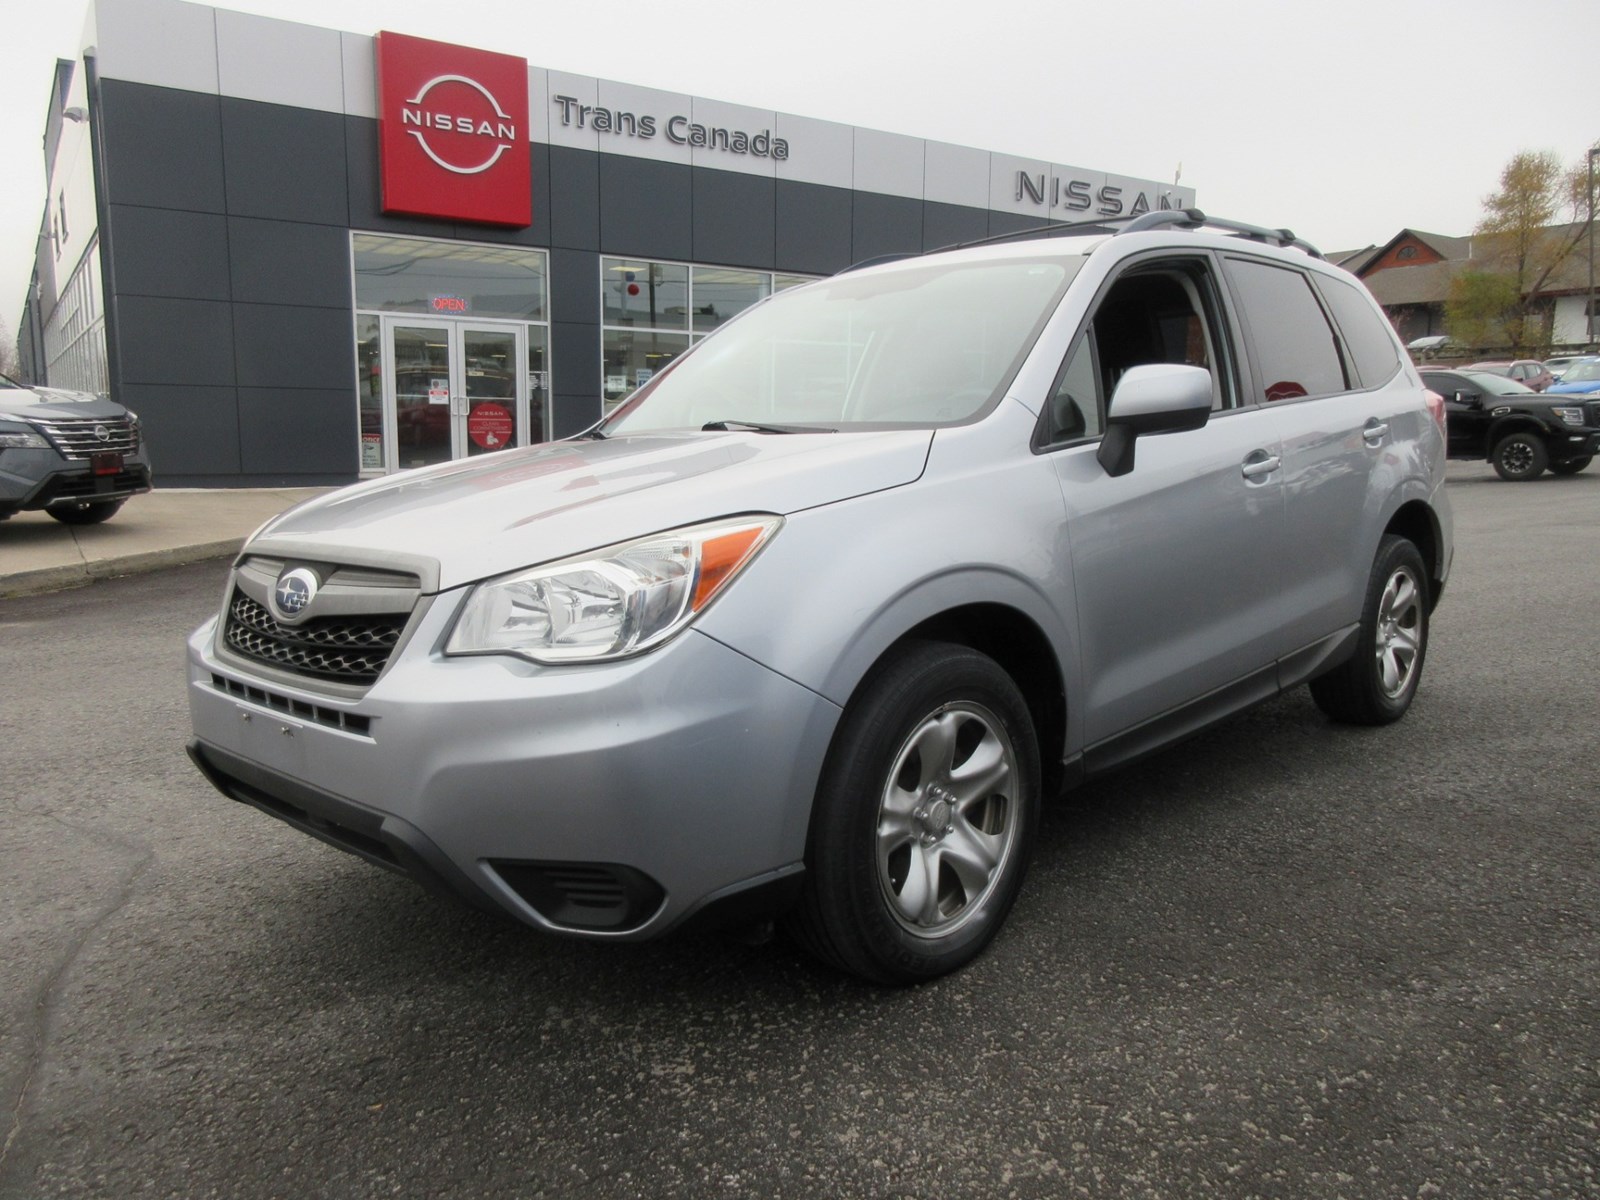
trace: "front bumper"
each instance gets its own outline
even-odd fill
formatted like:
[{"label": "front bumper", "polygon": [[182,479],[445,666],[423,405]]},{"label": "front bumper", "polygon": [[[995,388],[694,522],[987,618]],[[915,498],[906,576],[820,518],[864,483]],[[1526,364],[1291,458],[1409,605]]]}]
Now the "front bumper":
[{"label": "front bumper", "polygon": [[53,505],[119,500],[151,490],[151,469],[142,451],[125,457],[120,470],[112,474],[96,475],[89,462],[65,459],[52,449],[0,450],[0,511],[10,512],[45,509]]},{"label": "front bumper", "polygon": [[651,653],[623,662],[551,669],[506,656],[448,658],[439,651],[460,594],[434,602],[383,675],[358,701],[262,679],[215,649],[215,621],[206,623],[189,641],[190,754],[219,790],[383,867],[550,931],[634,941],[656,935],[694,916],[759,916],[787,901],[800,878],[812,795],[840,711],[828,701],[692,629]]},{"label": "front bumper", "polygon": [[1574,430],[1569,428],[1547,438],[1547,446],[1551,458],[1555,461],[1592,457],[1600,454],[1600,430]]}]

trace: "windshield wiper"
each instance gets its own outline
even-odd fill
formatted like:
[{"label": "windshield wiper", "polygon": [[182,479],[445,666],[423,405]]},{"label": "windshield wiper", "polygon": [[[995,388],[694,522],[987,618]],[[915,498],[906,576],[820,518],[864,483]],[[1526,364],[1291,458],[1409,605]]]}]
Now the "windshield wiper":
[{"label": "windshield wiper", "polygon": [[756,423],[739,420],[719,420],[706,423],[701,427],[702,431],[725,431],[744,430],[761,433],[780,434],[828,433],[836,433],[837,429],[814,426],[799,426]]}]

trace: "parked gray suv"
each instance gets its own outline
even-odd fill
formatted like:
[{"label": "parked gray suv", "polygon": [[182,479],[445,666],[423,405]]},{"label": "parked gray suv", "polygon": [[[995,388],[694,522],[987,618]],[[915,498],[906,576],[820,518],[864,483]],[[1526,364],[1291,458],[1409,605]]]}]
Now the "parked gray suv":
[{"label": "parked gray suv", "polygon": [[194,762],[222,792],[359,856],[551,931],[599,939],[639,940],[691,923],[781,916],[804,944],[833,965],[879,982],[910,983],[961,967],[990,942],[1019,893],[1045,797],[1304,682],[1333,719],[1383,725],[1407,711],[1424,668],[1428,623],[1452,561],[1443,420],[1380,311],[1358,283],[1287,233],[1213,221],[1193,211],[1153,213],[1116,225],[1059,229],[859,269],[774,296],[692,349],[580,438],[373,479],[295,508],[257,531],[230,570],[220,611],[188,643]]},{"label": "parked gray suv", "polygon": [[24,384],[0,374],[0,521],[24,510],[43,510],[58,520],[75,525],[100,523],[115,514],[130,496],[151,490],[151,467],[136,414],[104,396]]}]

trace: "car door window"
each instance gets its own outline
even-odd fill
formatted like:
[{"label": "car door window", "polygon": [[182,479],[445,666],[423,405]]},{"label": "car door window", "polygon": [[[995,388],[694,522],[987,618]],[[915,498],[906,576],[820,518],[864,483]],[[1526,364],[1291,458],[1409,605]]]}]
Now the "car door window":
[{"label": "car door window", "polygon": [[1134,366],[1161,363],[1201,366],[1213,375],[1213,410],[1232,407],[1235,393],[1216,286],[1207,262],[1198,259],[1141,263],[1116,280],[1098,302],[1094,314],[1063,362],[1045,411],[1045,441],[1054,445],[1103,434],[1106,406],[1122,376]]},{"label": "car door window", "polygon": [[1257,400],[1271,402],[1333,394],[1351,387],[1332,327],[1306,276],[1300,271],[1255,260],[1234,258],[1228,261],[1228,275],[1239,299],[1259,374]]}]

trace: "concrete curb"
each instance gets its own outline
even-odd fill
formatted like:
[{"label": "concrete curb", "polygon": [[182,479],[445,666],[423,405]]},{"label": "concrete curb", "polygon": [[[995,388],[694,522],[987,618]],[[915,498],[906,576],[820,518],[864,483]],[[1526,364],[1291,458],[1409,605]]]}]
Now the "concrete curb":
[{"label": "concrete curb", "polygon": [[150,572],[164,568],[235,555],[243,545],[244,537],[162,549],[79,563],[11,573],[0,577],[0,598],[11,598],[85,586],[97,580]]}]

